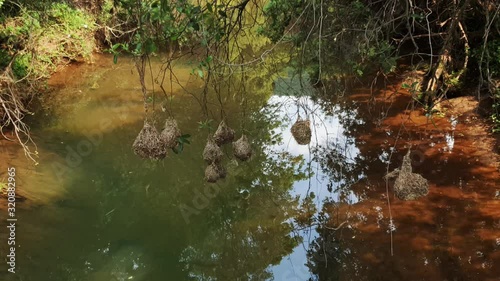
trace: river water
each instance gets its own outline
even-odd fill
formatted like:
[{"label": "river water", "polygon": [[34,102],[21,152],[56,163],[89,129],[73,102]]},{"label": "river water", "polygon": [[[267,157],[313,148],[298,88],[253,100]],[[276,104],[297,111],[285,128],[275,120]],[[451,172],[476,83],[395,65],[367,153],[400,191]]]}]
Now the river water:
[{"label": "river water", "polygon": [[[190,141],[179,154],[172,152],[162,161],[143,160],[134,155],[131,146],[143,124],[144,114],[140,84],[132,61],[125,58],[114,65],[110,57],[101,56],[91,65],[72,66],[53,77],[49,85],[55,90],[43,98],[40,107],[30,119],[33,137],[38,147],[39,165],[30,164],[16,146],[1,143],[7,166],[16,167],[18,187],[26,199],[17,204],[16,253],[16,274],[6,273],[6,264],[1,266],[0,280],[82,280],[95,281],[124,280],[400,280],[500,280],[500,186],[495,162],[481,145],[472,145],[481,138],[467,134],[467,115],[441,118],[430,124],[418,113],[406,127],[400,127],[404,105],[397,98],[372,108],[367,89],[353,90],[351,98],[327,99],[314,97],[317,90],[302,83],[288,70],[277,76],[248,78],[246,84],[235,84],[218,92],[220,99],[208,99],[208,114],[200,106],[203,82],[193,72],[188,60],[174,66],[177,83],[168,84],[166,97],[157,89],[150,92],[149,106],[155,109],[154,119],[158,130],[167,116],[173,115]],[[201,156],[207,137],[216,127],[223,115],[239,137],[243,132],[251,139],[254,154],[248,162],[236,161],[229,146],[223,147],[227,178],[214,184],[206,183],[203,178],[206,165]],[[430,195],[416,201],[408,202],[396,200],[382,178],[389,160],[391,169],[396,168],[411,143],[415,170],[430,180]],[[312,120],[313,136],[310,145],[298,145],[289,130],[299,116]],[[1,242],[3,257],[8,243]],[[6,221],[7,212],[2,210],[1,221]],[[7,241],[6,234],[0,233],[1,241]]]}]

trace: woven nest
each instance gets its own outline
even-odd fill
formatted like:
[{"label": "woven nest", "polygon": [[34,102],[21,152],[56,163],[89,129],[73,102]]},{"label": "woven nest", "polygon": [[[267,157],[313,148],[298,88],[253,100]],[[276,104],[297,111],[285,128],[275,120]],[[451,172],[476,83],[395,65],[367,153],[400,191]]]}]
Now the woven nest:
[{"label": "woven nest", "polygon": [[422,176],[418,174],[412,172],[411,160],[410,155],[410,149],[407,154],[404,156],[402,165],[400,170],[398,169],[386,175],[386,178],[397,177],[394,184],[394,190],[396,197],[402,200],[414,200],[419,198],[428,194],[429,190],[429,185],[427,180]]},{"label": "woven nest", "polygon": [[428,194],[429,190],[428,181],[420,175],[415,173],[401,173],[396,180],[394,186],[394,190],[396,197],[402,200],[414,200],[419,198]]},{"label": "woven nest", "polygon": [[209,165],[208,165],[205,171],[205,180],[210,183],[214,183],[218,180],[226,177],[226,171],[224,167],[218,163],[213,163]]},{"label": "woven nest", "polygon": [[219,163],[223,157],[223,153],[221,149],[215,142],[212,138],[209,138],[203,152],[203,158],[206,162],[210,164],[213,163]]},{"label": "woven nest", "polygon": [[291,128],[291,132],[294,138],[298,144],[302,145],[306,145],[310,143],[312,134],[311,131],[310,125],[310,121],[308,120],[302,120],[298,119],[293,125]]},{"label": "woven nest", "polygon": [[167,148],[175,148],[177,145],[178,139],[181,135],[181,131],[178,127],[176,120],[172,118],[168,118],[165,122],[164,128],[160,135],[161,140]]},{"label": "woven nest", "polygon": [[166,148],[162,142],[159,137],[159,133],[154,126],[150,125],[148,121],[145,121],[142,129],[136,138],[133,144],[133,149],[134,153],[142,158],[147,158],[159,160],[165,158],[167,154]]},{"label": "woven nest", "polygon": [[227,125],[224,120],[222,120],[217,129],[213,137],[217,145],[221,146],[221,145],[229,143],[233,141],[235,133],[234,130],[227,126]]},{"label": "woven nest", "polygon": [[246,161],[247,160],[251,157],[252,153],[251,145],[250,144],[246,135],[242,135],[237,141],[233,143],[233,148],[235,157],[242,161]]}]

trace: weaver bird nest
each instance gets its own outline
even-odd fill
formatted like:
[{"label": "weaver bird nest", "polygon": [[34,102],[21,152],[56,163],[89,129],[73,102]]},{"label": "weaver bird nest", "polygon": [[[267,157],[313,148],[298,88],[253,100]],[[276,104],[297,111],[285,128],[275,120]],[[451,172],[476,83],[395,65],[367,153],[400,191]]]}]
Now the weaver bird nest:
[{"label": "weaver bird nest", "polygon": [[215,142],[213,138],[209,138],[203,152],[203,158],[208,164],[215,163],[219,163],[223,157],[223,153],[221,149]]},{"label": "weaver bird nest", "polygon": [[224,120],[222,120],[217,129],[213,137],[215,141],[216,144],[220,146],[231,142],[234,140],[234,136],[235,134],[234,130],[227,126],[227,125]]},{"label": "weaver bird nest", "polygon": [[304,120],[298,119],[293,125],[291,128],[291,132],[294,138],[298,144],[302,145],[306,145],[310,143],[312,134],[310,126],[310,121],[308,120]]},{"label": "weaver bird nest", "polygon": [[237,141],[233,143],[233,149],[235,157],[242,161],[246,161],[247,160],[251,157],[252,153],[251,145],[250,144],[246,135],[242,135]]},{"label": "weaver bird nest", "polygon": [[165,122],[164,128],[160,135],[161,140],[167,148],[173,148],[177,147],[178,139],[181,135],[181,131],[178,127],[176,120],[172,118],[168,118]]},{"label": "weaver bird nest", "polygon": [[218,163],[215,162],[211,164],[206,167],[205,172],[205,180],[210,183],[214,183],[218,180],[226,177],[226,171],[224,167]]},{"label": "weaver bird nest", "polygon": [[166,147],[160,138],[157,129],[153,126],[146,120],[144,124],[142,129],[136,138],[133,144],[133,149],[134,153],[142,158],[148,158],[158,160],[160,160],[166,157],[167,153]]},{"label": "weaver bird nest", "polygon": [[428,180],[426,179],[419,174],[413,173],[412,170],[410,154],[410,149],[403,159],[403,163],[401,169],[397,169],[390,173],[385,176],[386,179],[396,177],[394,185],[394,190],[396,197],[402,200],[414,200],[419,198],[428,194],[429,190]]}]

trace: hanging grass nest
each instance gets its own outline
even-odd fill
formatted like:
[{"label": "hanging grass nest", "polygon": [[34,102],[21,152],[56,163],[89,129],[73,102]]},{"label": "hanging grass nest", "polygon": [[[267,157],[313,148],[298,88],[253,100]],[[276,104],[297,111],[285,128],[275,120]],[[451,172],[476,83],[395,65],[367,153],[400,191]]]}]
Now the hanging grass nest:
[{"label": "hanging grass nest", "polygon": [[208,140],[203,152],[203,158],[206,162],[210,164],[213,163],[219,163],[223,157],[223,153],[220,147],[216,144],[214,140],[210,137]]},{"label": "hanging grass nest", "polygon": [[252,153],[251,145],[250,144],[247,137],[243,134],[237,141],[233,143],[233,148],[235,157],[242,161],[246,161],[247,160],[251,157]]},{"label": "hanging grass nest", "polygon": [[218,180],[226,177],[226,171],[224,167],[218,163],[213,163],[209,165],[208,165],[205,171],[205,180],[210,183],[214,183]]},{"label": "hanging grass nest", "polygon": [[291,128],[291,132],[294,138],[298,144],[302,145],[306,145],[310,143],[312,134],[311,131],[310,125],[310,121],[308,120],[303,120],[299,118],[293,125]]},{"label": "hanging grass nest", "polygon": [[176,120],[172,118],[168,118],[165,122],[164,128],[160,135],[161,140],[167,148],[174,148],[176,147],[178,143],[178,139],[181,135],[181,131],[178,127]]},{"label": "hanging grass nest", "polygon": [[148,158],[158,160],[165,158],[167,154],[167,151],[163,143],[160,139],[159,134],[157,130],[154,126],[150,125],[148,121],[146,120],[142,129],[136,138],[133,144],[133,150],[135,154],[142,158]]},{"label": "hanging grass nest", "polygon": [[221,145],[229,143],[233,141],[235,133],[234,130],[227,126],[227,125],[224,120],[222,120],[218,127],[218,128],[213,137],[217,145],[221,146]]},{"label": "hanging grass nest", "polygon": [[394,184],[394,190],[396,197],[402,200],[415,200],[419,198],[428,194],[429,190],[429,185],[427,179],[420,175],[412,172],[411,160],[410,155],[410,149],[403,159],[403,163],[400,170],[397,169],[390,173],[386,175],[386,178],[397,177]]},{"label": "hanging grass nest", "polygon": [[429,190],[428,181],[419,174],[414,173],[404,174],[400,173],[400,174],[396,180],[394,186],[394,190],[396,197],[402,200],[415,200],[419,198],[428,194]]}]

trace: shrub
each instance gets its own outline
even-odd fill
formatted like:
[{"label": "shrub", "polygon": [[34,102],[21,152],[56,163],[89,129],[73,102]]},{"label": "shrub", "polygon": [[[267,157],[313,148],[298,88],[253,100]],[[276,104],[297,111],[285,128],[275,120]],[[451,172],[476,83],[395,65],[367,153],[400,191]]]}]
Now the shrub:
[{"label": "shrub", "polygon": [[58,65],[72,61],[89,59],[94,47],[94,36],[95,26],[93,17],[80,10],[72,8],[66,4],[60,3],[51,3],[45,12],[33,11],[23,8],[17,16],[5,18],[4,23],[5,28],[0,31],[0,40],[6,46],[0,56],[0,64],[5,64],[6,58],[17,54],[16,58],[12,65],[13,72],[17,78],[22,78],[31,73],[34,77],[48,77]]}]

